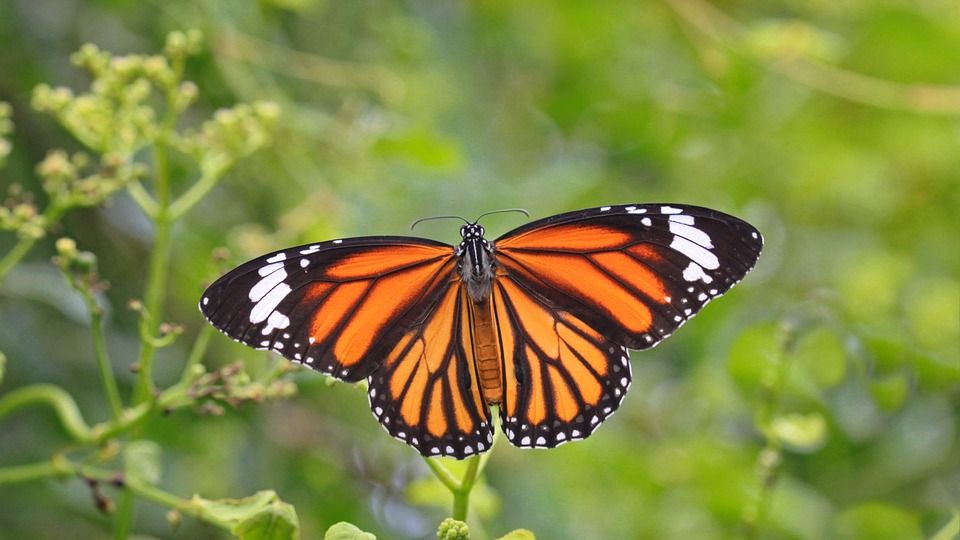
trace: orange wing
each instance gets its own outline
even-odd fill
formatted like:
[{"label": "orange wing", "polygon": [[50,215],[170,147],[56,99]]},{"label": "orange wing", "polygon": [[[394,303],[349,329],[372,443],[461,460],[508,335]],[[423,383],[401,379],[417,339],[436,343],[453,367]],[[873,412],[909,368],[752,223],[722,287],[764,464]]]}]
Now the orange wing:
[{"label": "orange wing", "polygon": [[386,353],[384,362],[369,377],[369,398],[374,414],[391,435],[414,447],[425,456],[450,456],[459,459],[487,450],[492,442],[492,430],[488,406],[483,402],[471,344],[466,292],[460,281],[456,280],[446,285],[444,291],[427,311],[422,321],[405,333],[393,349]]},{"label": "orange wing", "polygon": [[369,237],[347,239],[301,246],[269,254],[246,263],[226,274],[210,286],[202,296],[200,309],[213,325],[236,340],[258,348],[273,350],[288,358],[347,381],[358,381],[368,376],[446,290],[456,271],[456,263],[452,246],[428,240],[403,237]]},{"label": "orange wing", "polygon": [[627,349],[648,349],[669,336],[711,300],[727,291],[754,266],[762,246],[762,237],[750,224],[721,212],[687,205],[651,204],[602,207],[563,214],[530,223],[499,238],[494,245],[498,271],[493,295],[502,344],[504,397],[500,419],[510,442],[521,447],[551,447],[587,436],[619,406],[631,381]]},{"label": "orange wing", "polygon": [[632,349],[645,349],[655,345],[673,333],[712,299],[721,295],[740,280],[752,268],[760,254],[762,239],[756,229],[739,219],[713,210],[693,206],[652,204],[606,207],[559,215],[532,223],[504,235],[495,244],[500,272],[522,282],[536,296],[575,314],[592,328],[613,341]]},{"label": "orange wing", "polygon": [[627,350],[604,336],[572,313],[540,299],[521,282],[501,275],[493,292],[495,315],[499,326],[503,359],[504,395],[500,410],[502,427],[509,441],[519,447],[552,447],[588,436],[619,407],[631,383],[631,371]]}]

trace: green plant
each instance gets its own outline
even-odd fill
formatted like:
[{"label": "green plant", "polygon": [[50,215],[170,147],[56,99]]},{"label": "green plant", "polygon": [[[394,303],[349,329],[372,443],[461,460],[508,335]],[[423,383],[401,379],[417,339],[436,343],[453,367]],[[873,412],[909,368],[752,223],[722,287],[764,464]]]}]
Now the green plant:
[{"label": "green plant", "polygon": [[[199,496],[181,497],[161,489],[160,446],[141,437],[144,426],[174,408],[193,407],[217,414],[225,403],[233,406],[291,395],[297,388],[283,378],[286,363],[258,378],[250,377],[239,363],[208,371],[202,363],[212,329],[201,329],[184,363],[178,382],[166,388],[155,388],[152,366],[156,351],[173,343],[181,335],[182,326],[164,322],[164,301],[172,250],[172,227],[243,157],[270,144],[279,109],[271,103],[243,104],[219,111],[197,130],[178,126],[182,115],[198,95],[196,84],[184,79],[185,60],[202,46],[199,32],[169,33],[163,54],[114,56],[88,43],[71,60],[93,76],[89,90],[75,95],[69,88],[36,87],[33,96],[33,107],[54,117],[87,150],[71,154],[59,149],[50,151],[36,169],[48,203],[41,212],[33,196],[12,183],[8,188],[9,198],[0,211],[0,228],[15,234],[18,241],[0,260],[0,280],[72,209],[100,205],[122,190],[126,190],[153,224],[154,235],[145,282],[144,300],[131,301],[131,309],[140,316],[140,352],[132,366],[138,374],[133,394],[127,401],[121,395],[110,362],[104,336],[100,295],[109,285],[99,277],[96,254],[78,249],[74,239],[57,239],[55,263],[72,289],[80,295],[89,313],[93,350],[112,417],[91,426],[69,390],[50,384],[34,384],[5,392],[0,398],[0,419],[34,404],[51,407],[71,441],[40,463],[0,466],[0,485],[51,478],[78,479],[86,483],[99,510],[113,515],[114,538],[127,538],[131,530],[135,497],[169,507],[168,519],[175,525],[184,513],[245,538],[296,538],[298,526],[295,510],[268,490],[243,499],[208,500]],[[185,159],[193,162],[198,178],[180,194],[172,192],[172,161]],[[11,149],[5,138],[12,130],[9,105],[0,104],[0,165]],[[102,490],[105,485],[115,488],[115,500]],[[4,360],[0,355],[0,378]]]},{"label": "green plant", "polygon": [[[202,412],[222,414],[224,404],[232,406],[290,396],[297,388],[283,377],[290,364],[280,360],[266,374],[253,379],[238,362],[209,371],[202,363],[213,329],[204,324],[185,359],[178,382],[166,388],[156,388],[152,371],[156,351],[172,344],[183,332],[183,326],[163,321],[163,295],[168,286],[173,225],[196,205],[241,158],[269,144],[280,111],[271,103],[242,104],[218,112],[198,130],[179,129],[178,120],[199,94],[195,84],[183,78],[186,59],[201,48],[199,32],[169,34],[163,54],[114,56],[88,43],[71,58],[74,64],[87,70],[93,78],[89,91],[76,95],[68,88],[39,85],[33,93],[33,107],[54,117],[87,151],[71,154],[59,149],[50,151],[36,169],[48,202],[41,211],[32,195],[11,184],[7,204],[0,209],[0,227],[18,236],[14,247],[0,259],[0,281],[72,209],[101,205],[125,189],[153,224],[155,236],[149,259],[143,300],[132,300],[128,307],[139,316],[140,352],[130,367],[138,374],[131,398],[124,401],[112,370],[103,327],[102,293],[110,286],[99,275],[97,255],[80,249],[69,236],[56,239],[54,263],[72,289],[81,297],[90,317],[93,351],[112,418],[90,425],[69,390],[50,384],[33,384],[0,394],[0,419],[30,405],[46,405],[54,411],[71,442],[40,463],[0,466],[0,485],[51,478],[82,480],[88,485],[97,508],[113,516],[114,538],[127,538],[131,532],[135,497],[168,507],[167,520],[175,527],[186,514],[246,539],[299,537],[296,510],[269,490],[241,499],[208,500],[198,495],[181,497],[161,489],[160,445],[141,436],[146,424],[175,409],[192,406]],[[452,518],[440,525],[439,538],[470,538],[466,523],[471,496],[490,452],[460,463],[424,458],[438,485],[452,496]],[[199,175],[181,194],[173,194],[171,162],[186,157],[192,162]],[[0,164],[11,148],[4,136],[13,131],[9,105],[0,104]],[[328,530],[327,538],[367,538],[373,536],[341,522]],[[534,538],[530,532],[516,531],[503,538]],[[421,502],[438,504],[443,497],[426,496]],[[6,357],[0,355],[0,378]],[[137,158],[149,153],[150,163]],[[105,491],[104,486],[114,488],[116,495]]]}]

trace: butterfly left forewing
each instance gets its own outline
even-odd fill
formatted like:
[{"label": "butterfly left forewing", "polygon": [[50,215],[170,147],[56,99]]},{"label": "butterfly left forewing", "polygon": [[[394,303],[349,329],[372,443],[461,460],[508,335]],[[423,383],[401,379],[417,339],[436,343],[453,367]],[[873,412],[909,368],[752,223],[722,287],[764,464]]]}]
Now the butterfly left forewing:
[{"label": "butterfly left forewing", "polygon": [[441,292],[457,270],[451,246],[427,240],[403,237],[366,237],[311,244],[271,253],[243,264],[214,282],[202,295],[200,308],[211,324],[238,341],[259,348],[273,350],[290,359],[347,381],[357,381],[367,376],[381,361],[380,351],[393,345]]}]

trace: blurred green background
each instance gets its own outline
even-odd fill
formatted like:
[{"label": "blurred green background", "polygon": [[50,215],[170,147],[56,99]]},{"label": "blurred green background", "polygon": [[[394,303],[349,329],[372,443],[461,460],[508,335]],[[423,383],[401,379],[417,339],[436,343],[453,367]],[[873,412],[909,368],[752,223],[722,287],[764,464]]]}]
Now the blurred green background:
[{"label": "blurred green background", "polygon": [[[158,51],[168,30],[198,28],[206,35],[206,50],[187,67],[201,94],[186,123],[240,101],[272,100],[284,111],[275,146],[246,159],[177,227],[166,318],[185,325],[187,336],[158,357],[159,384],[171,384],[202,321],[195,302],[213,274],[212,250],[230,247],[234,262],[299,242],[368,234],[403,234],[418,217],[523,206],[536,218],[592,205],[638,202],[679,202],[713,207],[748,219],[768,241],[758,266],[742,284],[662,345],[633,357],[634,384],[619,413],[589,440],[548,451],[524,451],[499,443],[474,498],[473,531],[491,538],[522,526],[544,539],[679,538],[916,539],[934,536],[960,507],[960,219],[960,3],[950,0],[606,1],[473,2],[288,0],[239,1],[4,0],[0,5],[0,99],[13,105],[13,149],[0,181],[40,193],[33,169],[51,147],[79,148],[54,121],[30,110],[30,91],[40,82],[84,88],[89,79],[69,63],[69,54],[87,41],[117,53]],[[318,538],[334,521],[349,520],[385,539],[431,538],[450,505],[415,451],[388,437],[372,418],[362,391],[304,371],[293,376],[301,391],[292,399],[232,410],[217,418],[182,409],[152,424],[147,436],[164,446],[163,488],[182,496],[238,497],[271,488],[297,509],[305,538]],[[142,293],[151,226],[125,193],[106,207],[75,211],[6,278],[0,293],[0,348],[9,359],[0,393],[31,383],[52,382],[72,392],[91,421],[110,416],[98,382],[83,306],[49,262],[55,237],[67,234],[98,255],[108,290],[107,338],[126,397],[137,346],[136,320],[124,305]],[[87,487],[75,480],[0,486],[0,538],[107,538],[110,520],[95,511]],[[44,460],[65,441],[49,411],[29,409],[0,421],[0,466]],[[160,506],[138,501],[136,531],[154,538],[210,538],[223,533],[188,518],[172,532]],[[254,371],[271,360],[217,335],[205,362],[214,366],[243,358]],[[423,224],[417,233],[454,243],[458,228],[447,221]],[[506,214],[485,219],[491,238],[522,223],[521,216]],[[175,191],[195,172],[174,165]],[[12,235],[2,235],[0,254],[14,245]]]}]

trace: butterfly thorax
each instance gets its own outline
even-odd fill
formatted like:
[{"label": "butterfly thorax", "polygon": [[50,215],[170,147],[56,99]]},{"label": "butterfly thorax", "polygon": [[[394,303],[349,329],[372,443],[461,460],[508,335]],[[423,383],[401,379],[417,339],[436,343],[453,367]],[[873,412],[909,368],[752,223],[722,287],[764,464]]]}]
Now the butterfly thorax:
[{"label": "butterfly thorax", "polygon": [[483,238],[484,231],[483,227],[477,224],[468,224],[461,227],[461,233],[463,240],[457,248],[456,253],[458,257],[458,267],[462,281],[466,285],[468,294],[473,301],[478,303],[486,301],[490,295],[492,281],[496,272],[496,261],[491,243]]}]

